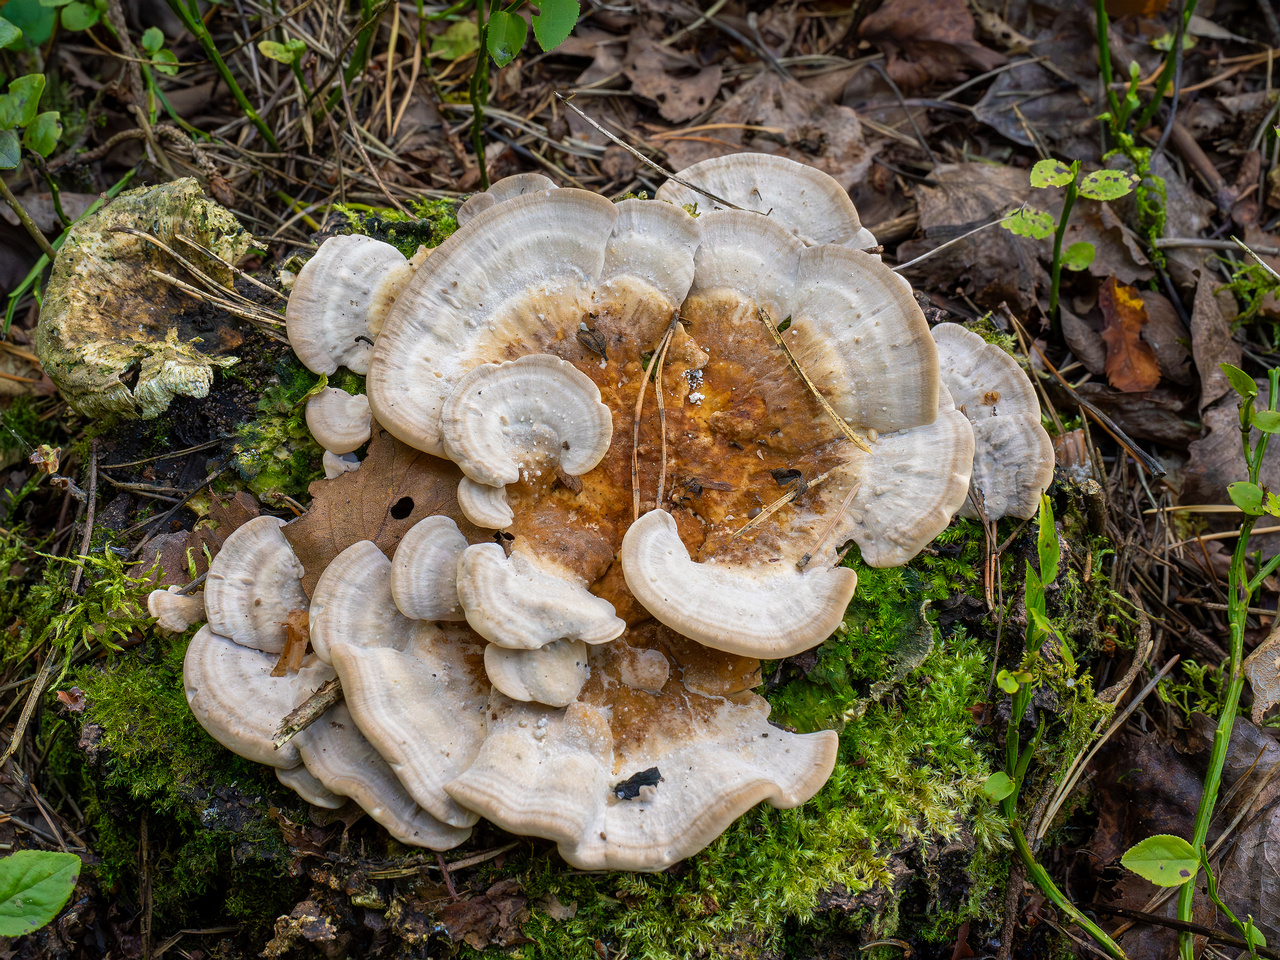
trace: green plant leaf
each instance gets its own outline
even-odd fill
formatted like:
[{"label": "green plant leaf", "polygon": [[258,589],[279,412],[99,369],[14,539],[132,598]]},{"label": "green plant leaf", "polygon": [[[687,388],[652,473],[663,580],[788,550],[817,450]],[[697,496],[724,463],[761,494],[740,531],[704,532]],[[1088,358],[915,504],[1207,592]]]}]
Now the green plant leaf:
[{"label": "green plant leaf", "polygon": [[552,51],[567,39],[574,27],[580,14],[580,5],[578,0],[543,0],[539,5],[540,13],[531,18],[535,36],[541,48],[545,51]]},{"label": "green plant leaf", "polygon": [[1009,671],[1001,669],[997,675],[996,681],[1001,690],[1009,694],[1015,694],[1019,688],[1019,682]]},{"label": "green plant leaf", "polygon": [[1130,848],[1120,859],[1123,866],[1156,885],[1170,887],[1179,886],[1194,878],[1199,868],[1199,859],[1191,845],[1180,837],[1169,835],[1156,835],[1147,838]]},{"label": "green plant leaf", "polygon": [[516,15],[502,11],[496,11],[491,16],[488,24],[487,41],[488,52],[499,67],[506,66],[519,54],[527,37],[528,27],[524,19]]},{"label": "green plant leaf", "polygon": [[163,47],[165,37],[163,32],[157,27],[152,26],[145,30],[142,36],[142,45],[144,50],[149,54],[154,54]]},{"label": "green plant leaf", "polygon": [[1006,773],[998,771],[990,775],[984,783],[982,789],[984,793],[993,800],[1000,801],[1008,797],[1014,792],[1015,784]]},{"label": "green plant leaf", "polygon": [[1047,159],[1038,162],[1034,165],[1030,173],[1030,183],[1032,187],[1041,188],[1067,185],[1073,178],[1073,172],[1069,166],[1057,160]]},{"label": "green plant leaf", "polygon": [[1263,509],[1270,515],[1280,518],[1280,498],[1275,493],[1268,491],[1266,497],[1266,502]]},{"label": "green plant leaf", "polygon": [[63,129],[60,120],[60,113],[56,111],[48,111],[39,114],[31,124],[27,126],[23,134],[22,143],[36,153],[43,157],[49,156],[57,145]]},{"label": "green plant leaf", "polygon": [[73,0],[39,0],[39,5],[43,7],[54,8],[65,6]]},{"label": "green plant leaf", "polygon": [[1242,481],[1229,484],[1227,489],[1231,499],[1240,510],[1249,516],[1261,516],[1263,512],[1264,493],[1261,487],[1254,483]]},{"label": "green plant leaf", "polygon": [[1265,938],[1261,932],[1253,925],[1253,920],[1252,915],[1248,915],[1245,927],[1245,938],[1246,942],[1255,948],[1266,947],[1267,945]]},{"label": "green plant leaf", "polygon": [[9,112],[5,120],[12,119],[12,123],[4,123],[0,125],[6,127],[24,127],[33,122],[38,112],[39,102],[45,87],[45,78],[43,74],[31,74],[13,80],[9,83],[7,108]]},{"label": "green plant leaf", "polygon": [[448,61],[455,60],[475,52],[479,46],[478,31],[474,22],[463,20],[454,23],[443,33],[433,37],[430,54]]},{"label": "green plant leaf", "polygon": [[1265,410],[1254,410],[1252,414],[1252,425],[1264,433],[1274,434],[1280,431],[1280,412]]},{"label": "green plant leaf", "polygon": [[94,6],[76,0],[63,8],[61,17],[63,28],[69,31],[80,31],[90,28],[98,22],[101,16],[100,11]]},{"label": "green plant leaf", "polygon": [[4,18],[0,18],[0,48],[9,46],[14,43],[22,37],[22,30]]},{"label": "green plant leaf", "polygon": [[284,43],[267,40],[259,42],[258,49],[265,57],[290,65],[301,59],[307,48],[305,42],[299,39],[293,38]]},{"label": "green plant leaf", "polygon": [[152,56],[153,64],[153,68],[169,76],[175,76],[178,72],[178,62],[175,54],[171,51],[167,49],[162,49],[155,52]]},{"label": "green plant leaf", "polygon": [[1077,272],[1087,269],[1094,260],[1096,252],[1094,245],[1086,241],[1081,241],[1072,244],[1064,251],[1062,259],[1062,266],[1069,270]]},{"label": "green plant leaf", "polygon": [[1044,239],[1053,234],[1055,226],[1053,219],[1050,214],[1030,208],[1024,208],[1019,210],[1003,222],[1002,226],[1007,230],[1016,235],[1037,239]]},{"label": "green plant leaf", "polygon": [[11,129],[0,129],[0,169],[14,169],[21,159],[19,136]]},{"label": "green plant leaf", "polygon": [[20,49],[32,49],[47,42],[58,19],[58,10],[41,6],[36,0],[8,0],[3,7],[3,17],[23,32],[22,40],[15,48]]},{"label": "green plant leaf", "polygon": [[1102,201],[1114,200],[1129,194],[1141,179],[1136,175],[1125,171],[1113,170],[1098,170],[1081,177],[1078,187],[1080,196],[1090,199]]},{"label": "green plant leaf", "polygon": [[1249,375],[1239,368],[1227,363],[1219,363],[1220,368],[1235,391],[1243,397],[1257,397],[1257,384]]},{"label": "green plant leaf", "polygon": [[56,916],[72,893],[81,868],[80,858],[74,854],[37,851],[20,851],[0,860],[0,936],[11,937],[27,934],[47,924]]},{"label": "green plant leaf", "polygon": [[1048,497],[1042,494],[1039,510],[1039,529],[1037,546],[1039,565],[1039,582],[1046,586],[1054,582],[1057,576],[1061,550],[1056,530],[1052,505]]}]

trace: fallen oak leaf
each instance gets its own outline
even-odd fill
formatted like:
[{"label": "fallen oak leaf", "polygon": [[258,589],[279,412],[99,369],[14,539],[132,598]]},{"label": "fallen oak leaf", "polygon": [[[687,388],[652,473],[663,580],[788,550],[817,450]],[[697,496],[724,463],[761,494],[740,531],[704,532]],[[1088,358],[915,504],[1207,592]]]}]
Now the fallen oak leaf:
[{"label": "fallen oak leaf", "polygon": [[456,488],[463,475],[453,463],[421,452],[401,443],[385,430],[377,429],[359,470],[328,480],[313,481],[308,490],[313,500],[307,513],[281,529],[304,568],[303,589],[310,597],[322,571],[343,550],[359,541],[370,540],[390,558],[405,532],[428,516],[443,515],[454,520],[469,543],[487,542],[492,536],[466,521],[456,500]]},{"label": "fallen oak leaf", "polygon": [[507,946],[534,942],[523,936],[520,926],[528,917],[527,899],[520,891],[518,880],[508,879],[496,883],[485,893],[475,897],[446,904],[441,908],[440,919],[451,939],[464,942],[476,950],[483,950],[491,943]]},{"label": "fallen oak leaf", "polygon": [[1143,392],[1153,389],[1160,381],[1160,369],[1154,352],[1151,347],[1141,336],[1143,326],[1148,322],[1145,304],[1135,288],[1122,285],[1115,277],[1108,277],[1099,291],[1099,302],[1104,318],[1104,327],[1101,335],[1107,347],[1105,373],[1110,384],[1121,392]]}]

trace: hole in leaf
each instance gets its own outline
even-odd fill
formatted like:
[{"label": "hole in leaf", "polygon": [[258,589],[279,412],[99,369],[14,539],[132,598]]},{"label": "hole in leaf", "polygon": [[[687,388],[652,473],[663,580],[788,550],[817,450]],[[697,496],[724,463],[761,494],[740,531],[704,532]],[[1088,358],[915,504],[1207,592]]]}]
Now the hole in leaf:
[{"label": "hole in leaf", "polygon": [[401,498],[391,506],[389,512],[392,518],[398,520],[402,520],[408,517],[412,512],[414,508],[414,502],[412,498],[407,496]]}]

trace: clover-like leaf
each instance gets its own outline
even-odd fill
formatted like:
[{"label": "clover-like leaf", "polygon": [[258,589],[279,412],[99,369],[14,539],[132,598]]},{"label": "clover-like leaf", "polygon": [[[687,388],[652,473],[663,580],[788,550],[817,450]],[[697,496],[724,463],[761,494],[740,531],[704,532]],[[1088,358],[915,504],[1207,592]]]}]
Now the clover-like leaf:
[{"label": "clover-like leaf", "polygon": [[557,47],[567,39],[574,27],[580,14],[580,5],[578,0],[544,0],[539,4],[540,12],[531,19],[536,40],[544,51],[550,51]]},{"label": "clover-like leaf", "polygon": [[1180,837],[1169,835],[1156,835],[1147,838],[1130,848],[1121,858],[1122,865],[1152,883],[1169,887],[1179,886],[1194,878],[1199,868],[1199,859],[1190,843]]},{"label": "clover-like leaf", "polygon": [[178,61],[175,54],[171,51],[167,49],[161,49],[152,54],[153,68],[169,76],[175,76],[178,72]]},{"label": "clover-like leaf", "polygon": [[1249,516],[1259,516],[1263,514],[1264,492],[1258,484],[1245,481],[1230,483],[1227,488],[1230,497],[1234,504],[1244,513]]},{"label": "clover-like leaf", "polygon": [[6,19],[0,17],[0,48],[7,47],[14,43],[22,37],[22,30]]},{"label": "clover-like leaf", "polygon": [[990,775],[984,783],[982,789],[984,793],[993,800],[1000,801],[1014,793],[1015,785],[1011,778],[1004,772],[997,772]]},{"label": "clover-like leaf", "polygon": [[1073,179],[1074,173],[1072,168],[1058,160],[1046,159],[1038,162],[1034,165],[1030,173],[1030,183],[1032,187],[1043,188],[1066,185]]},{"label": "clover-like leaf", "polygon": [[454,23],[443,33],[433,37],[430,54],[448,61],[455,60],[475,52],[479,46],[478,30],[474,21],[462,20]]},{"label": "clover-like leaf", "polygon": [[495,11],[489,20],[487,38],[487,47],[490,55],[499,67],[506,66],[519,54],[527,37],[528,27],[524,19],[514,14],[503,11]]},{"label": "clover-like leaf", "polygon": [[143,48],[148,54],[153,55],[164,46],[164,33],[157,27],[152,26],[145,30],[142,36],[142,44]]},{"label": "clover-like leaf", "polygon": [[1267,410],[1253,410],[1251,419],[1253,426],[1264,433],[1274,434],[1280,432],[1280,412]]},{"label": "clover-like leaf", "polygon": [[0,860],[0,936],[11,937],[24,935],[42,927],[54,919],[73,891],[81,868],[81,859],[74,854],[39,851],[20,851]]},{"label": "clover-like leaf", "polygon": [[1053,234],[1055,224],[1050,214],[1030,208],[1022,208],[1016,212],[1002,223],[1003,228],[1017,235],[1035,239],[1044,239]]},{"label": "clover-like leaf", "polygon": [[43,157],[47,157],[53,152],[62,133],[62,126],[60,122],[60,113],[56,111],[48,111],[39,114],[31,124],[27,126],[23,134],[22,143],[36,153]]},{"label": "clover-like leaf", "polygon": [[1082,176],[1077,187],[1081,197],[1101,201],[1115,200],[1129,194],[1141,179],[1137,175],[1124,171],[1103,169]]},{"label": "clover-like leaf", "polygon": [[1243,397],[1250,398],[1256,397],[1258,392],[1256,382],[1249,375],[1239,368],[1229,363],[1219,363],[1220,368],[1234,390]]},{"label": "clover-like leaf", "polygon": [[20,142],[17,133],[11,129],[0,129],[0,169],[12,169],[17,167],[21,159]]},{"label": "clover-like leaf", "polygon": [[63,8],[61,18],[63,28],[69,31],[80,31],[90,28],[98,22],[101,16],[100,11],[95,6],[76,0]]},{"label": "clover-like leaf", "polygon": [[1093,262],[1096,252],[1094,245],[1086,240],[1071,244],[1064,252],[1062,258],[1062,266],[1069,270],[1077,272],[1087,269]]}]

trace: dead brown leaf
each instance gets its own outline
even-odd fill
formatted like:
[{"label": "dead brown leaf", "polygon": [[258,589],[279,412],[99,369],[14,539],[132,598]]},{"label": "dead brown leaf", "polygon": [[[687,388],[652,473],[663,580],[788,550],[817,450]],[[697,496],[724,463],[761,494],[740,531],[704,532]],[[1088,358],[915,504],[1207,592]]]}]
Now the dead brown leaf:
[{"label": "dead brown leaf", "polygon": [[657,43],[641,29],[635,29],[630,35],[622,70],[632,85],[632,90],[640,96],[656,102],[662,117],[673,122],[687,121],[701,113],[711,105],[721,86],[722,72],[720,65],[703,66],[693,57]]},{"label": "dead brown leaf", "polygon": [[1122,392],[1144,392],[1155,387],[1160,382],[1160,370],[1152,347],[1142,339],[1143,328],[1148,322],[1145,306],[1136,289],[1121,284],[1113,276],[1102,284],[1099,294],[1099,302],[1104,318],[1102,337],[1107,347],[1106,375],[1111,385]]},{"label": "dead brown leaf", "polygon": [[85,696],[82,690],[78,687],[73,687],[66,690],[58,690],[57,695],[58,702],[66,707],[70,712],[81,713],[85,710],[86,702]]},{"label": "dead brown leaf", "polygon": [[506,946],[534,942],[523,936],[519,925],[528,918],[527,899],[521,892],[518,880],[508,879],[496,883],[485,893],[469,899],[446,904],[441,908],[440,919],[451,939],[464,941],[475,950],[484,950],[491,942]]},{"label": "dead brown leaf", "polygon": [[1280,701],[1280,629],[1275,629],[1265,641],[1261,644],[1245,659],[1242,669],[1249,681],[1254,695],[1254,700],[1251,710],[1251,716],[1254,723],[1262,723],[1264,714],[1273,706]]},{"label": "dead brown leaf", "polygon": [[1232,326],[1236,313],[1236,304],[1229,292],[1215,293],[1216,284],[1205,269],[1200,275],[1196,290],[1191,319],[1191,337],[1194,360],[1201,379],[1201,391],[1199,404],[1201,412],[1231,391],[1230,385],[1220,370],[1219,364],[1225,362],[1239,367],[1242,359],[1242,348],[1233,337]]},{"label": "dead brown leaf", "polygon": [[283,527],[283,532],[305,570],[303,586],[309,597],[323,569],[345,548],[362,540],[371,540],[390,558],[403,535],[415,524],[428,516],[441,515],[453,518],[470,542],[486,541],[488,537],[464,519],[456,501],[456,488],[463,474],[453,463],[410,448],[379,428],[372,439],[367,456],[359,470],[328,480],[316,481],[308,488],[313,500],[307,514]]},{"label": "dead brown leaf", "polygon": [[[1131,285],[1138,281],[1150,279],[1154,273],[1135,235],[1115,212],[1109,204],[1091,200],[1077,201],[1064,237],[1064,248],[1074,243],[1082,241],[1092,244],[1095,250],[1095,256],[1088,269],[1092,275],[1101,279],[1113,276],[1122,283]],[[1060,215],[1062,199],[1048,207],[1056,216]]]},{"label": "dead brown leaf", "polygon": [[963,0],[891,0],[862,22],[858,32],[860,38],[878,44],[886,53],[888,73],[903,87],[920,87],[932,82],[944,82],[967,78],[963,69],[972,67],[984,72],[1007,62],[1006,57],[980,44],[974,39],[976,24]]},{"label": "dead brown leaf", "polygon": [[656,142],[667,152],[672,169],[679,170],[701,160],[746,151],[779,155],[814,166],[833,177],[847,190],[866,177],[875,149],[865,144],[857,114],[849,108],[825,103],[822,97],[797,82],[766,71],[744,84],[708,121],[726,126],[687,135],[675,130]]},{"label": "dead brown leaf", "polygon": [[309,641],[309,624],[308,611],[304,609],[297,609],[289,612],[286,618],[286,639],[285,644],[271,672],[271,676],[277,677],[295,673],[300,670]]},{"label": "dead brown leaf", "polygon": [[1191,356],[1186,346],[1190,341],[1190,334],[1178,315],[1173,305],[1163,294],[1153,291],[1142,291],[1140,295],[1146,308],[1148,322],[1142,332],[1143,339],[1151,346],[1162,374],[1166,379],[1184,386],[1195,384],[1195,374],[1191,366]]}]

